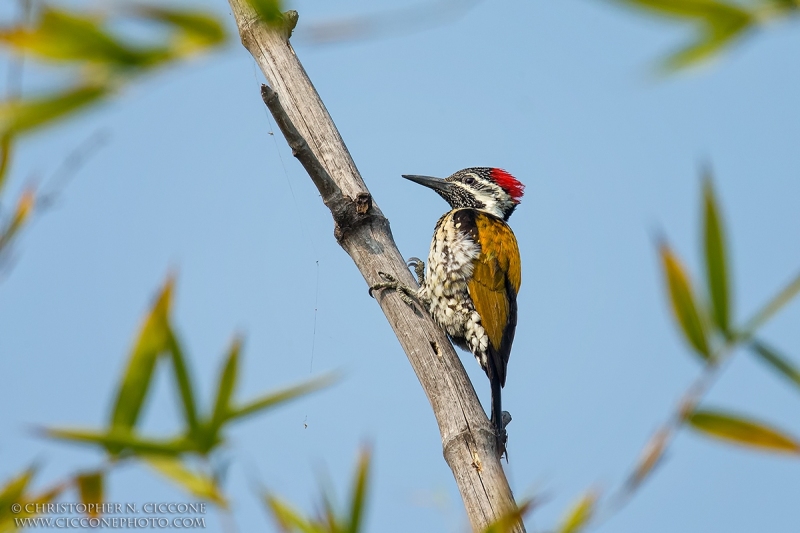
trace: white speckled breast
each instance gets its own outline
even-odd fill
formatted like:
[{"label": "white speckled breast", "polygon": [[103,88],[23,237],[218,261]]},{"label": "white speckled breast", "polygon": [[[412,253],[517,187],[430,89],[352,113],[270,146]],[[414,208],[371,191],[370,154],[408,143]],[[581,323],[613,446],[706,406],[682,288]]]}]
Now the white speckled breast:
[{"label": "white speckled breast", "polygon": [[472,352],[484,368],[486,364],[486,352],[489,340],[481,324],[481,317],[475,310],[469,294],[468,282],[473,273],[473,266],[481,251],[479,243],[474,241],[467,232],[456,223],[453,216],[456,211],[451,211],[443,216],[437,224],[431,245],[427,266],[425,281],[418,294],[419,299],[426,304],[431,315],[453,340],[459,346]]}]

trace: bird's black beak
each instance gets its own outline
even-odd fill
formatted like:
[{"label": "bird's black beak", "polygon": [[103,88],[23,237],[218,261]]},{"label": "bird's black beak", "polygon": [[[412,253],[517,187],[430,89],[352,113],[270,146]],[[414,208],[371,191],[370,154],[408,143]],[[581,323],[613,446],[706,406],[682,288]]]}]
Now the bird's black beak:
[{"label": "bird's black beak", "polygon": [[441,193],[447,192],[452,186],[452,184],[444,179],[440,178],[415,175],[402,175],[402,177],[409,180],[427,187]]}]

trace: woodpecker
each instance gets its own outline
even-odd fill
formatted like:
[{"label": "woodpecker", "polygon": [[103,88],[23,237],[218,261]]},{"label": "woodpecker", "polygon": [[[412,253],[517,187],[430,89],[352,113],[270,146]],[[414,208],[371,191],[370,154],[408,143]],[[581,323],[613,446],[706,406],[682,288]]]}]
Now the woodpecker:
[{"label": "woodpecker", "polygon": [[496,432],[499,455],[505,452],[506,436],[501,399],[501,388],[505,385],[508,361],[517,323],[517,296],[521,282],[521,265],[517,241],[507,222],[523,196],[524,185],[503,169],[484,167],[475,167],[461,170],[444,179],[417,175],[402,175],[407,179],[433,189],[452,207],[436,224],[426,267],[418,258],[409,259],[409,266],[414,265],[420,284],[418,291],[402,285],[391,275],[379,273],[386,280],[370,289],[396,289],[407,303],[412,303],[410,297],[416,297],[427,309],[433,318],[446,332],[454,344],[472,353],[488,376],[492,392],[491,420]]}]

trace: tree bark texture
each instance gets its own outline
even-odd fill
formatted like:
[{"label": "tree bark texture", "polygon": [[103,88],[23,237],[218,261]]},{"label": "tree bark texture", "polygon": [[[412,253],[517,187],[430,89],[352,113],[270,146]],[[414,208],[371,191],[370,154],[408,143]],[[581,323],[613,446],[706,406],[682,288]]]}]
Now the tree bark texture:
[{"label": "tree bark texture", "polygon": [[[380,282],[379,271],[390,273],[403,283],[412,287],[417,285],[393,240],[388,221],[373,200],[329,114],[289,43],[289,30],[270,28],[260,21],[247,0],[229,0],[243,44],[256,60],[270,85],[262,88],[262,95],[296,156],[306,169],[333,215],[337,240],[350,256],[370,286]],[[494,433],[460,360],[446,336],[423,308],[407,306],[394,291],[376,292],[377,300],[407,356],[430,402],[441,433],[444,456],[453,473],[473,529],[477,532],[517,508],[497,453]],[[524,533],[524,525],[520,522],[512,531]]]}]

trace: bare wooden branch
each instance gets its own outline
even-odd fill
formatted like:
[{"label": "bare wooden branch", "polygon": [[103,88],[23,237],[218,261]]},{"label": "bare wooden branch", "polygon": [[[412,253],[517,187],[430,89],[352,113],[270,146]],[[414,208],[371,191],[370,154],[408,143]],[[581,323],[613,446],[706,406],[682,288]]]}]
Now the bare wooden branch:
[{"label": "bare wooden branch", "polygon": [[[333,215],[337,240],[351,257],[370,286],[380,282],[379,271],[390,273],[405,285],[417,286],[394,242],[388,222],[372,198],[332,120],[288,41],[288,32],[269,28],[260,22],[247,0],[229,0],[244,45],[257,61],[272,89],[265,89],[265,100],[296,155],[309,173]],[[394,292],[378,295],[378,301],[408,358],[430,402],[441,433],[444,456],[454,475],[473,529],[478,531],[517,508],[497,453],[494,433],[461,362],[444,333],[423,309],[411,309]],[[521,521],[513,531],[525,533]]]},{"label": "bare wooden branch", "polygon": [[326,206],[342,199],[342,193],[338,186],[318,160],[304,139],[299,133],[290,120],[279,101],[277,94],[268,85],[262,84],[261,89],[262,98],[275,119],[278,126],[286,139],[296,158],[300,161],[319,191]]}]

